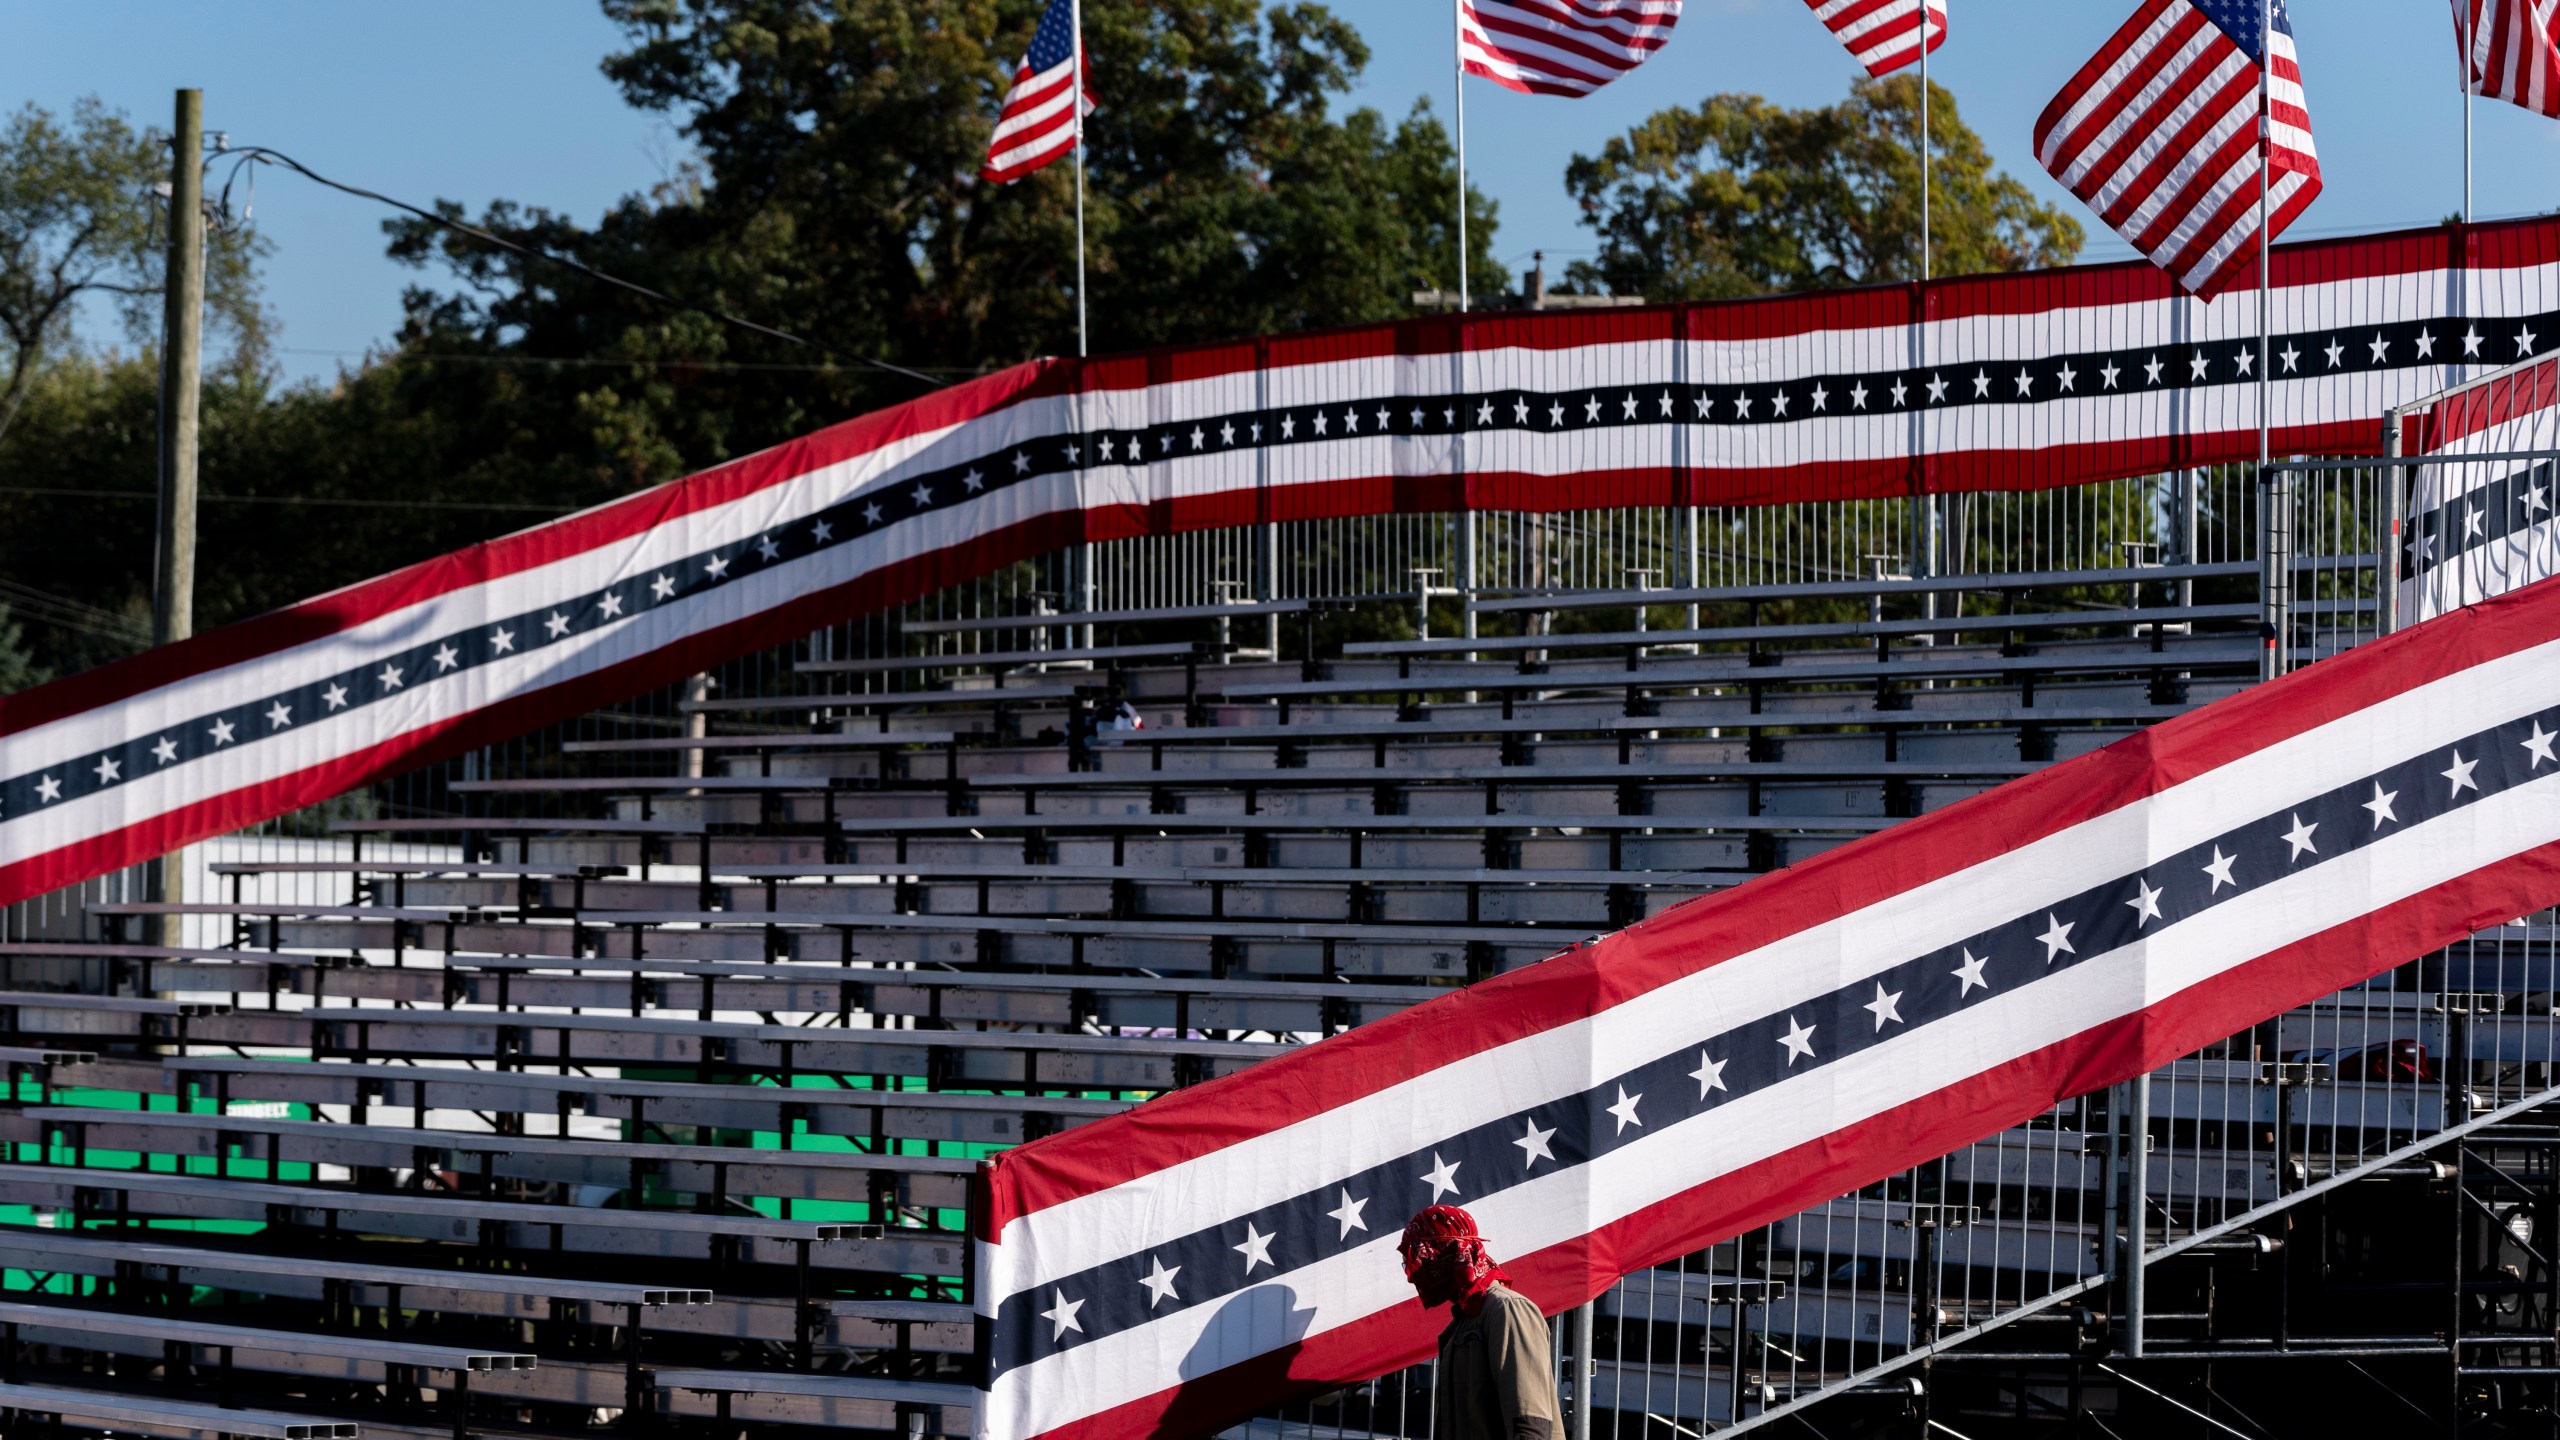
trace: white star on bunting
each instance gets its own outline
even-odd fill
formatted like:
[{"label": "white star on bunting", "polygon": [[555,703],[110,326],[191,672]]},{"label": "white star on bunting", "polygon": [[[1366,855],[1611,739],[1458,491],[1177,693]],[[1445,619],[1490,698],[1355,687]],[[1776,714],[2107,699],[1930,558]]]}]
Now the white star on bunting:
[{"label": "white star on bunting", "polygon": [[2159,902],[2164,890],[2148,886],[2146,877],[2136,876],[2137,893],[2135,898],[2124,903],[2137,911],[2137,929],[2142,928],[2149,920],[2162,918]]},{"label": "white star on bunting", "polygon": [[1244,1257],[1245,1273],[1249,1276],[1258,1265],[1273,1265],[1268,1248],[1277,1235],[1260,1233],[1252,1223],[1248,1221],[1246,1238],[1242,1243],[1229,1247]]},{"label": "white star on bunting", "polygon": [[2530,753],[2529,769],[2538,770],[2540,764],[2550,760],[2560,764],[2560,755],[2555,755],[2554,740],[2560,740],[2560,735],[2544,731],[2537,718],[2533,724],[2533,733],[2520,744]]},{"label": "white star on bunting", "polygon": [[2374,785],[2374,798],[2360,805],[2371,813],[2373,818],[2373,827],[2377,832],[2385,822],[2397,822],[2394,806],[2397,791],[2385,791],[2377,781]]},{"label": "white star on bunting", "polygon": [[1084,1328],[1076,1317],[1085,1301],[1081,1300],[1069,1301],[1062,1291],[1053,1289],[1053,1308],[1040,1314],[1040,1318],[1051,1321],[1053,1326],[1052,1343],[1061,1340],[1068,1331],[1083,1333]]},{"label": "white star on bunting", "polygon": [[1526,1132],[1523,1137],[1509,1142],[1524,1150],[1524,1169],[1533,1168],[1538,1159],[1555,1159],[1548,1143],[1556,1132],[1554,1128],[1542,1128],[1536,1125],[1534,1118],[1526,1120]]},{"label": "white star on bunting", "polygon": [[2047,948],[2046,964],[2052,964],[2060,954],[2077,953],[2068,939],[2075,924],[2061,921],[2050,911],[2048,917],[2048,930],[2036,938]]},{"label": "white star on bunting", "polygon": [[1166,1267],[1159,1257],[1150,1256],[1151,1272],[1140,1278],[1140,1284],[1150,1292],[1148,1307],[1151,1311],[1164,1300],[1171,1299],[1179,1303],[1180,1298],[1174,1287],[1175,1278],[1183,1266]]},{"label": "white star on bunting", "polygon": [[2226,885],[2236,886],[2236,880],[2232,873],[2232,867],[2237,857],[2224,855],[2216,844],[2211,862],[2203,868],[2203,873],[2211,879],[2208,895],[2216,893]]},{"label": "white star on bunting", "polygon": [[1880,1032],[1886,1023],[1904,1023],[1898,1011],[1898,1003],[1904,992],[1888,992],[1880,983],[1876,983],[1874,999],[1861,1006],[1875,1017],[1875,1030]]},{"label": "white star on bunting", "polygon": [[1807,1026],[1791,1014],[1789,1030],[1779,1041],[1788,1052],[1787,1064],[1791,1067],[1798,1058],[1810,1058],[1814,1053],[1811,1041],[1816,1027]]},{"label": "white star on bunting", "polygon": [[1614,1104],[1606,1108],[1608,1113],[1615,1117],[1617,1125],[1616,1133],[1621,1133],[1631,1125],[1641,1127],[1642,1122],[1637,1113],[1637,1107],[1642,1098],[1641,1094],[1630,1096],[1621,1084],[1617,1089],[1617,1098]]},{"label": "white star on bunting", "polygon": [[1974,988],[1990,988],[1982,972],[1988,961],[1971,953],[1969,947],[1962,950],[1960,966],[1949,974],[1960,980],[1960,998]]},{"label": "white star on bunting", "polygon": [[1443,1161],[1436,1151],[1432,1155],[1432,1169],[1418,1178],[1431,1187],[1433,1203],[1437,1203],[1442,1195],[1459,1192],[1454,1177],[1462,1162]]},{"label": "white star on bunting", "polygon": [[1337,1221],[1340,1227],[1338,1239],[1346,1239],[1353,1230],[1360,1230],[1365,1232],[1368,1228],[1363,1217],[1368,1198],[1354,1199],[1345,1187],[1340,1193],[1340,1205],[1326,1217]]}]

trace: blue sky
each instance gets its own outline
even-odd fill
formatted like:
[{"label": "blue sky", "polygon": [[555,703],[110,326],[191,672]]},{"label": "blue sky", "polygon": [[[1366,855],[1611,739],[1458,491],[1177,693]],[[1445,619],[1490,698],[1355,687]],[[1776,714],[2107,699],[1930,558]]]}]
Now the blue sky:
[{"label": "blue sky", "polygon": [[[431,5],[269,0],[215,7],[156,0],[0,0],[0,101],[62,109],[89,93],[141,120],[164,123],[175,87],[204,87],[209,128],[283,150],[326,173],[406,198],[515,199],[591,220],[617,197],[655,183],[684,152],[664,119],[627,109],[596,67],[618,36],[587,0],[437,0]],[[1562,194],[1563,166],[1657,109],[1727,90],[1752,90],[1789,104],[1823,104],[1843,94],[1855,69],[1797,0],[1691,0],[1674,41],[1650,65],[1584,100],[1525,97],[1470,81],[1467,114],[1471,179],[1502,203],[1501,256],[1518,269],[1541,247],[1556,266],[1589,248]],[[2430,223],[2460,207],[2461,104],[2446,0],[2293,0],[2294,20],[2328,188],[2292,233],[2317,235]],[[383,258],[378,213],[365,203],[268,171],[257,189],[257,225],[276,245],[267,276],[288,378],[324,379],[391,335],[401,288],[419,276]],[[1932,67],[2005,168],[2082,214],[2033,164],[2028,137],[2044,102],[2132,8],[2132,0],[1953,0],[1951,37]],[[1452,87],[1448,0],[1334,0],[1376,52],[1352,100],[1399,115],[1424,95],[1446,116]],[[2499,103],[2478,106],[2477,205],[2483,217],[2546,210],[2560,202],[2560,126]],[[2097,234],[2090,257],[2122,257],[2124,246]]]}]

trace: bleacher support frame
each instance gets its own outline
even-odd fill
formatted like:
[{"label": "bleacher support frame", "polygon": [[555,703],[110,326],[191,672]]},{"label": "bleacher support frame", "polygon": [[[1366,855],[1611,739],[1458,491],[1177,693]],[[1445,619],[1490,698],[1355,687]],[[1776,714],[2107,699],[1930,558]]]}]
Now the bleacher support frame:
[{"label": "bleacher support frame", "polygon": [[[975,1358],[961,1192],[975,1158],[1351,1026],[2107,741],[2388,629],[2404,461],[2356,460],[2179,474],[2050,492],[1749,508],[1378,517],[1114,542],[1050,557],[197,851],[191,905],[153,905],[139,877],[116,877],[0,915],[0,1261],[0,1410],[66,1435],[238,1413],[244,1434],[751,1435],[968,1433]],[[2275,1372],[2412,1374],[2408,1404],[2444,1421],[2560,1411],[2560,917],[2531,915],[1930,1165],[1627,1281],[1555,1328],[1563,1391],[1581,1427],[1630,1439],[1816,1423],[1822,1433],[2061,1433],[2075,1425],[2225,1424]],[[1375,1380],[1253,1421],[1259,1434],[1427,1435],[1427,1376]],[[2401,1270],[2371,1239],[2420,1226],[2430,1268]],[[186,944],[145,945],[145,917],[176,915]],[[254,1348],[279,1330],[315,1337],[299,1356]],[[55,1269],[25,1267],[60,1225]]]}]

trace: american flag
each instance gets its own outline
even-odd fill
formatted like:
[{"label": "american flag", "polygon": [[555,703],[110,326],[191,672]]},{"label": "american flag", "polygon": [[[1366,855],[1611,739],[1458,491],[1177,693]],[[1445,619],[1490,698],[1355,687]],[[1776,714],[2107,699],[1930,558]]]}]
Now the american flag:
[{"label": "american flag", "polygon": [[2279,234],[2320,193],[2321,179],[2286,4],[2274,0],[2271,43],[2260,47],[2261,0],[2147,0],[2046,108],[2034,133],[2040,163],[2129,242],[2193,293],[2210,299],[2255,261],[2261,165],[2258,125],[2261,51],[2269,52],[2271,188],[2267,198],[2272,234]]},{"label": "american flag", "polygon": [[1590,1298],[1622,1274],[1707,1247],[1969,1144],[2512,915],[2560,901],[2560,582],[2553,581],[2375,642],[2083,756],[1412,1010],[999,1156],[988,1172],[977,1270],[991,1377],[981,1431],[991,1440],[1212,1433],[1275,1400],[1337,1387],[1430,1355],[1441,1319],[1418,1306],[1393,1250],[1406,1217],[1435,1202],[1467,1206],[1521,1290],[1551,1314]]},{"label": "american flag", "polygon": [[2509,101],[2545,116],[2560,117],[2560,0],[2453,0],[2457,42],[2464,38],[2464,7],[2470,7],[2471,70],[2476,94]]},{"label": "american flag", "polygon": [[1881,77],[1919,58],[1919,35],[1925,23],[1928,34],[1928,49],[1933,52],[1944,42],[1947,26],[1946,0],[1806,0],[1817,16],[1872,76]]},{"label": "american flag", "polygon": [[[1076,23],[1076,0],[1050,0],[1018,71],[994,131],[981,177],[1008,184],[1070,153],[1078,141],[1078,116],[1070,102],[1076,86],[1080,40]],[[1088,92],[1083,109],[1088,114],[1093,109]]]},{"label": "american flag", "polygon": [[1590,93],[1638,66],[1666,43],[1681,11],[1681,0],[1460,0],[1460,50],[1464,70],[1520,92],[1576,96]]}]

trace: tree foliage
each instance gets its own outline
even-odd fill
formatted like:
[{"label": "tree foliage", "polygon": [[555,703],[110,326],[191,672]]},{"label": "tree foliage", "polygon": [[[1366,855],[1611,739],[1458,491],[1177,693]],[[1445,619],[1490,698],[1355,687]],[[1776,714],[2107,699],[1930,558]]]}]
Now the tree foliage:
[{"label": "tree foliage", "polygon": [[[171,136],[163,130],[136,130],[126,118],[84,98],[66,121],[31,103],[0,127],[0,367],[0,434],[18,414],[46,361],[70,349],[80,306],[93,300],[110,304],[135,344],[147,344],[160,328],[166,233],[153,187],[169,178]],[[253,366],[263,358],[266,323],[258,305],[253,270],[261,245],[246,231],[218,226],[208,238],[206,286],[209,330],[235,364]]]},{"label": "tree foliage", "polygon": [[[1076,347],[1074,166],[1062,162],[1008,187],[977,179],[993,122],[1042,6],[1034,0],[604,0],[630,42],[604,66],[634,106],[670,115],[695,152],[690,167],[653,193],[624,201],[592,228],[512,203],[493,206],[479,222],[500,234],[855,354],[955,378]],[[1455,281],[1454,165],[1444,129],[1423,109],[1392,123],[1372,111],[1330,112],[1368,56],[1354,29],[1316,5],[1209,0],[1177,6],[1095,0],[1084,8],[1097,110],[1088,122],[1089,314],[1095,351],[1388,318],[1408,312],[1412,290]],[[561,357],[677,368],[520,376],[509,401],[590,477],[621,486],[648,483],[916,393],[914,383],[663,307],[416,221],[393,226],[395,255],[450,266],[462,289],[412,291],[402,347],[412,353]],[[1492,205],[1479,199],[1472,265],[1491,274]]]},{"label": "tree foliage", "polygon": [[[1863,80],[1838,105],[1791,110],[1750,94],[1716,94],[1695,107],[1659,111],[1592,157],[1577,155],[1567,169],[1566,188],[1601,241],[1598,258],[1570,267],[1572,285],[1658,300],[1719,299],[1912,279],[1919,273],[1918,81],[1904,75],[1880,82]],[[1934,147],[1930,248],[1935,275],[2017,270],[2068,263],[2079,251],[2084,233],[2076,219],[2036,201],[2023,184],[1996,169],[1982,139],[1964,125],[1948,92],[1933,84],[1930,123]]]}]

